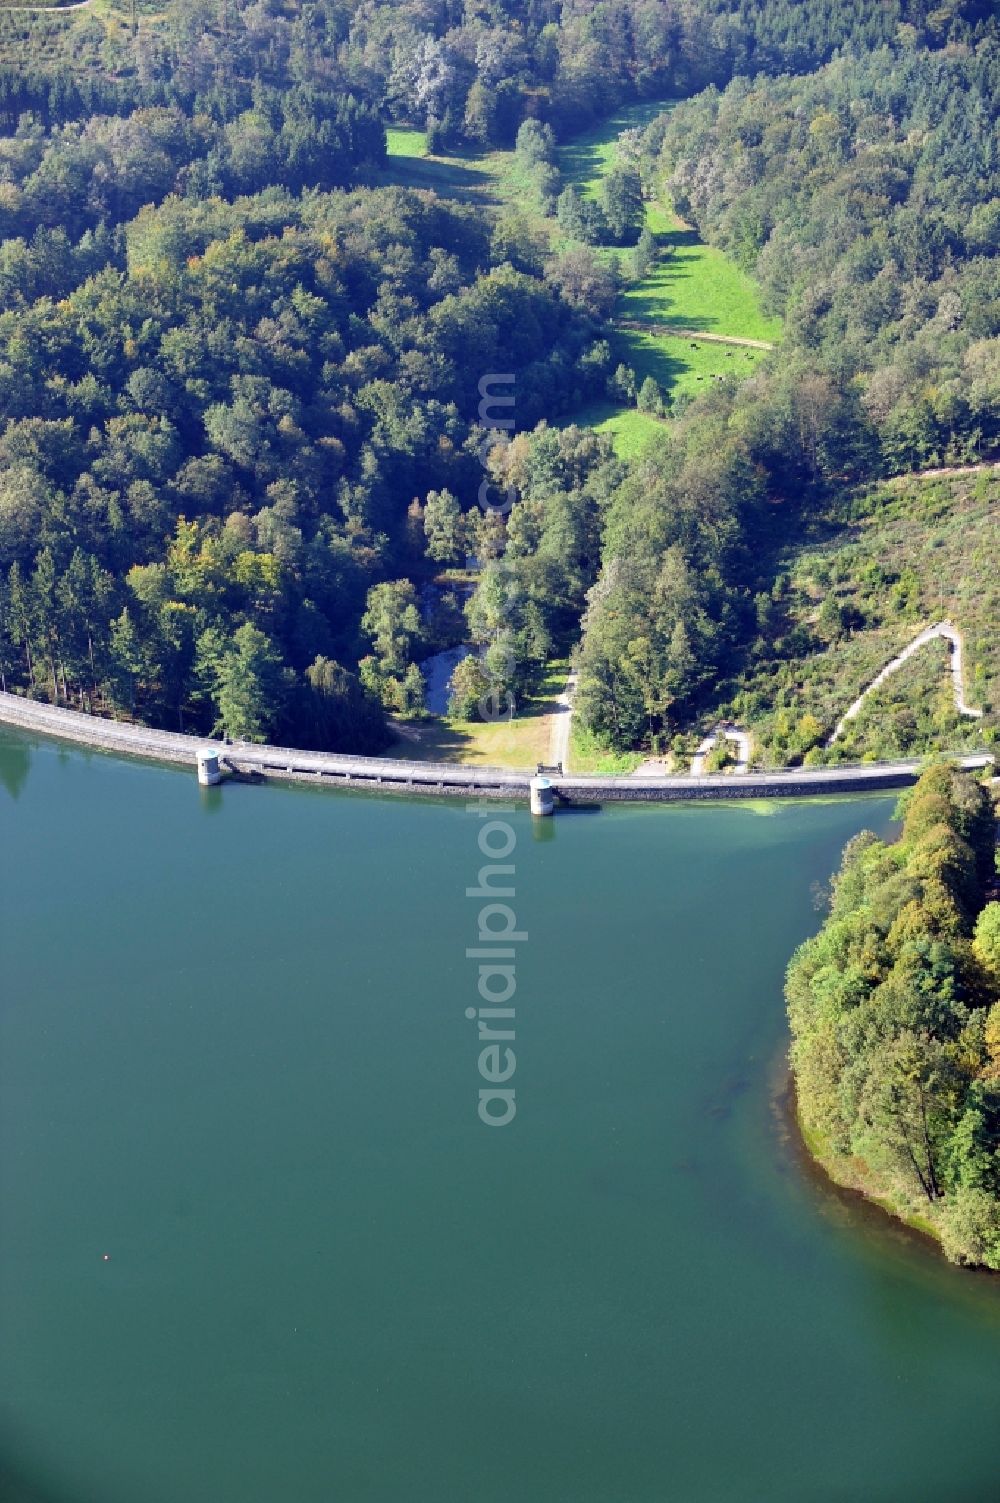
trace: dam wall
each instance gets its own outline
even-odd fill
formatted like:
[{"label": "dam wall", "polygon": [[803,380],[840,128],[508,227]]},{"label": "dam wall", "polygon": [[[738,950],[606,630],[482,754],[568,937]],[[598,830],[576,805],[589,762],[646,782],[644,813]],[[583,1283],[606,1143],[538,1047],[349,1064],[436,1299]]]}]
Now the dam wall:
[{"label": "dam wall", "polygon": [[[209,751],[218,756],[223,775],[245,781],[286,781],[429,796],[529,800],[531,777],[530,771],[346,755],[248,743],[223,741],[118,722],[0,692],[0,723],[118,755],[198,769],[199,754]],[[550,777],[556,808],[616,802],[667,802],[730,799],[783,798],[893,790],[914,783],[925,763],[920,758],[905,761],[726,775],[722,774],[661,778],[591,775]],[[958,766],[975,771],[991,766],[994,759],[985,753],[953,758]]]}]

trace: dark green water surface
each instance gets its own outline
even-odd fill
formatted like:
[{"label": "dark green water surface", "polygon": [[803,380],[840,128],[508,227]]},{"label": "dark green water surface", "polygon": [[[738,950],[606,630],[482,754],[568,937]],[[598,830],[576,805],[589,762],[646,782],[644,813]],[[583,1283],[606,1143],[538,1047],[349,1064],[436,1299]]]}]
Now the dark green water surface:
[{"label": "dark green water surface", "polygon": [[61,1503],[928,1503],[991,1503],[1000,1497],[1000,1280],[960,1273],[876,1213],[844,1203],[801,1163],[782,1113],[783,969],[795,945],[819,924],[811,887],[826,880],[846,839],[864,826],[887,831],[893,804],[884,798],[769,807],[639,808],[560,816],[538,832],[524,812],[511,815],[518,924],[516,1121],[494,1130],[477,1120],[476,970],[464,953],[476,940],[479,820],[459,806],[243,786],[201,793],[193,776],[29,742],[0,734],[0,1498]]}]

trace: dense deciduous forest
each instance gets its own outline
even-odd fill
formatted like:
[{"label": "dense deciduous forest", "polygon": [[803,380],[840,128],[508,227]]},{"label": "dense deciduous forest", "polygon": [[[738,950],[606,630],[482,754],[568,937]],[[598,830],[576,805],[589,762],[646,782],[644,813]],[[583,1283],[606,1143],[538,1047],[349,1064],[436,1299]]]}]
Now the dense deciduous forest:
[{"label": "dense deciduous forest", "polygon": [[[781,637],[767,562],[777,543],[848,485],[879,473],[986,452],[997,437],[997,28],[991,5],[723,0],[355,5],[187,0],[62,16],[0,15],[0,673],[8,687],[164,724],[367,750],[387,742],[383,712],[420,712],[422,655],[465,639],[481,650],[459,673],[455,699],[472,713],[484,675],[522,695],[550,657],[580,648],[579,718],[601,743],[616,749],[664,743],[694,725],[751,648],[760,656]],[[612,354],[610,321],[622,272],[600,247],[627,246],[639,275],[657,252],[642,224],[643,201],[667,190],[706,237],[750,268],[786,329],[781,355],[744,381],[723,380],[696,402],[673,404],[654,451],[634,464],[618,460],[606,438],[544,426],[597,397],[637,387]],[[385,182],[385,126],[397,120],[421,125],[432,148],[514,147],[559,246],[520,223]],[[627,100],[691,97],[624,145],[596,200],[559,183],[555,144]],[[506,522],[480,513],[479,381],[490,372],[515,373],[517,437],[494,436],[486,466],[519,499]],[[427,583],[472,553],[482,568],[469,607]],[[639,402],[660,415],[663,395],[646,381]]]},{"label": "dense deciduous forest", "polygon": [[994,818],[987,790],[940,765],[929,770],[906,799],[902,840],[888,846],[866,832],[850,843],[834,886],[831,912],[823,931],[800,949],[789,970],[787,993],[799,1113],[811,1146],[838,1180],[858,1187],[934,1233],[954,1261],[1000,1267],[1000,903],[983,901],[994,868]]},{"label": "dense deciduous forest", "polygon": [[[234,627],[262,635],[258,649],[295,672],[328,655],[356,666],[365,651],[359,627],[368,588],[388,576],[420,581],[435,564],[415,498],[476,492],[480,473],[473,442],[480,372],[513,362],[521,375],[519,402],[537,413],[559,407],[568,369],[587,357],[591,327],[541,280],[489,262],[489,236],[470,211],[384,189],[298,199],[276,192],[233,204],[173,197],[141,212],[126,230],[126,272],[106,268],[56,304],[46,299],[0,318],[7,359],[0,377],[7,416],[0,483],[0,543],[9,567],[3,602],[8,674],[23,670],[57,695],[109,694],[114,705],[178,723],[226,673]],[[238,728],[250,733],[278,730],[284,695]]]}]

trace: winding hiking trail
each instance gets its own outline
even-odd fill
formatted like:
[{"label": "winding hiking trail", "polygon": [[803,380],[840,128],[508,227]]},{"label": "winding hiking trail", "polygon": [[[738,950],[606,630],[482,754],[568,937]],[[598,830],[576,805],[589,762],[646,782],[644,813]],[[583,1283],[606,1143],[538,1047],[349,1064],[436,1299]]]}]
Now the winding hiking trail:
[{"label": "winding hiking trail", "polygon": [[[951,621],[945,620],[925,628],[895,657],[888,663],[846,710],[825,745],[832,746],[844,732],[848,723],[857,716],[870,694],[878,688],[922,648],[939,639],[948,641],[950,649],[950,671],[956,710],[962,715],[978,719],[983,717],[983,710],[969,705],[965,698],[964,677],[964,645],[962,635]],[[734,776],[748,774],[751,751],[751,738],[749,733],[734,726],[721,724],[706,735],[698,747],[690,765],[690,776],[705,777],[706,763],[720,736],[737,747],[738,760],[732,770]],[[636,768],[635,776],[645,777],[662,775],[661,759],[650,759]]]},{"label": "winding hiking trail", "polygon": [[[720,736],[737,747],[737,760],[731,770],[731,775],[744,775],[748,773],[751,753],[751,737],[750,733],[732,725],[720,724],[707,734],[699,745],[692,759],[688,775],[695,778],[704,777],[707,759],[716,746]],[[664,776],[671,759],[659,756],[646,759],[635,768],[631,776],[638,778],[660,778]]]},{"label": "winding hiking trail", "polygon": [[964,652],[962,635],[952,622],[946,620],[925,628],[905,649],[888,663],[849,707],[833,731],[826,744],[831,747],[843,733],[848,723],[857,716],[868,696],[906,663],[916,652],[936,639],[944,639],[950,643],[950,666],[956,711],[964,716],[982,719],[983,711],[969,705],[965,699],[964,682]]}]

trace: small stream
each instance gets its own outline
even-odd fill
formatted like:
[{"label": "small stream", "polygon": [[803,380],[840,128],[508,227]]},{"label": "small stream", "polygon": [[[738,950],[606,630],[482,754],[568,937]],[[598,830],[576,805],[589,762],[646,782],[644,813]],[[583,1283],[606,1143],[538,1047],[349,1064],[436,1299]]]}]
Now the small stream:
[{"label": "small stream", "polygon": [[426,681],[425,705],[429,713],[444,717],[448,712],[449,689],[451,676],[457,664],[473,650],[469,645],[459,645],[439,652],[424,660],[418,665]]},{"label": "small stream", "polygon": [[[458,663],[476,649],[472,643],[462,643],[444,649],[425,658],[417,664],[426,682],[425,705],[428,712],[438,716],[447,716],[451,676]],[[436,582],[425,586],[421,599],[421,614],[425,624],[429,627],[446,588]],[[475,584],[464,581],[457,581],[446,585],[448,593],[455,595],[463,603],[469,599],[474,591]]]}]

